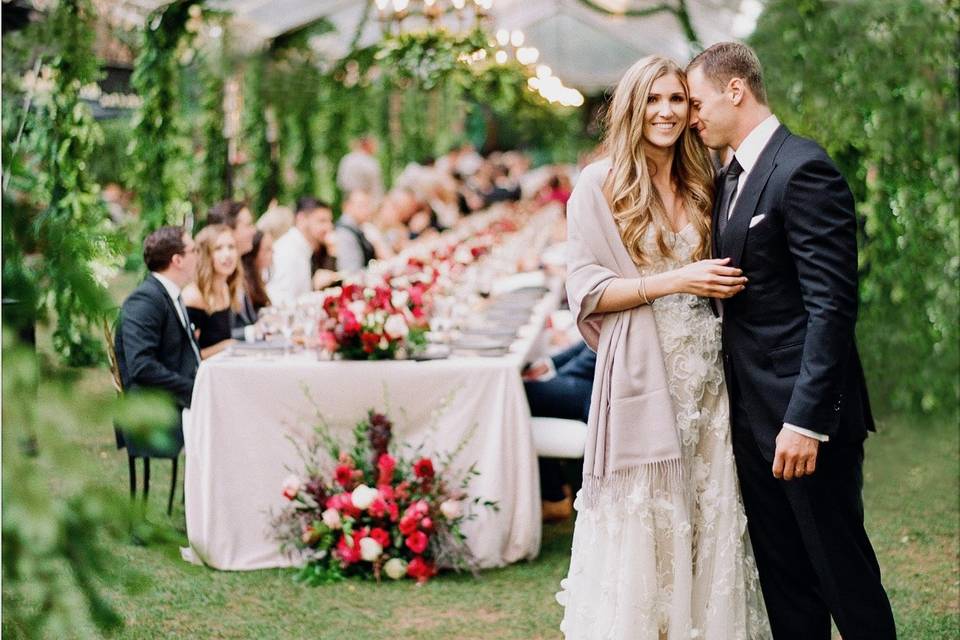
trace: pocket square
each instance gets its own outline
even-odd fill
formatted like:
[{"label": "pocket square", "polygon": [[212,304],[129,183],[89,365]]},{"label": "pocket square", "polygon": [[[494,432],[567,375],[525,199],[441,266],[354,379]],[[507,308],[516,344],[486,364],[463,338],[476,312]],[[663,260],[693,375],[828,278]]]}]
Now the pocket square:
[{"label": "pocket square", "polygon": [[749,224],[749,228],[752,228],[761,222],[766,216],[766,214],[760,214],[751,218]]}]

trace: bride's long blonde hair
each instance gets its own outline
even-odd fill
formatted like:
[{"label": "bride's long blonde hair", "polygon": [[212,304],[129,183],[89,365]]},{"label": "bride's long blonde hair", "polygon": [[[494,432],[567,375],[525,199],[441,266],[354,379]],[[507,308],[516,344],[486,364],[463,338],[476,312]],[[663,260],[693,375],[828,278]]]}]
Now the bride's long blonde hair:
[{"label": "bride's long blonde hair", "polygon": [[[671,227],[665,206],[651,179],[650,168],[644,151],[643,136],[648,96],[654,81],[669,73],[676,74],[687,97],[689,91],[684,71],[671,60],[658,56],[648,56],[635,63],[625,74],[616,87],[606,120],[605,150],[611,159],[612,169],[605,181],[603,189],[617,222],[624,245],[636,264],[648,264],[650,257],[643,254],[643,239],[650,224],[656,225],[658,247],[664,256],[671,256],[671,247],[664,235]],[[694,257],[699,260],[709,257],[711,212],[714,193],[714,169],[706,149],[696,133],[684,121],[682,133],[673,147],[672,175],[691,222],[700,239]]]}]

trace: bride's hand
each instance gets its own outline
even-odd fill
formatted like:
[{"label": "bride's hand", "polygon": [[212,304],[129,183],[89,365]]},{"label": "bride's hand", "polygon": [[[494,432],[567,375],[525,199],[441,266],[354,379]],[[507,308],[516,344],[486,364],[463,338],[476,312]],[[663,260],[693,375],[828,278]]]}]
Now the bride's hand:
[{"label": "bride's hand", "polygon": [[748,279],[743,277],[741,268],[726,266],[730,262],[730,258],[702,260],[687,265],[675,271],[679,292],[692,294],[701,297],[724,298],[730,298],[744,289]]}]

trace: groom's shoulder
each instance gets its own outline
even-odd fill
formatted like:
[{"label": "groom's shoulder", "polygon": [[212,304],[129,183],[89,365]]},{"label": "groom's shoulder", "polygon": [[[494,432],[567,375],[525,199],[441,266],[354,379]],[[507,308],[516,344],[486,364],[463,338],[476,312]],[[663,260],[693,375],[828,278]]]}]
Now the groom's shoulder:
[{"label": "groom's shoulder", "polygon": [[826,150],[814,140],[790,132],[782,146],[779,153],[778,164],[783,164],[797,166],[813,161],[826,161],[833,165],[832,161]]}]

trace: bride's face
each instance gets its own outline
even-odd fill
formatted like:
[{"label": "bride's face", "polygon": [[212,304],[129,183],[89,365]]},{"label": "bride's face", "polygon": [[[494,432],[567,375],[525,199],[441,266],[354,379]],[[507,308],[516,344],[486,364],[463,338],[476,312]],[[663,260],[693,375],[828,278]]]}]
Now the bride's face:
[{"label": "bride's face", "polygon": [[686,93],[680,80],[674,73],[669,73],[653,81],[646,102],[643,135],[645,141],[654,146],[664,148],[673,147],[687,125],[689,107]]}]

